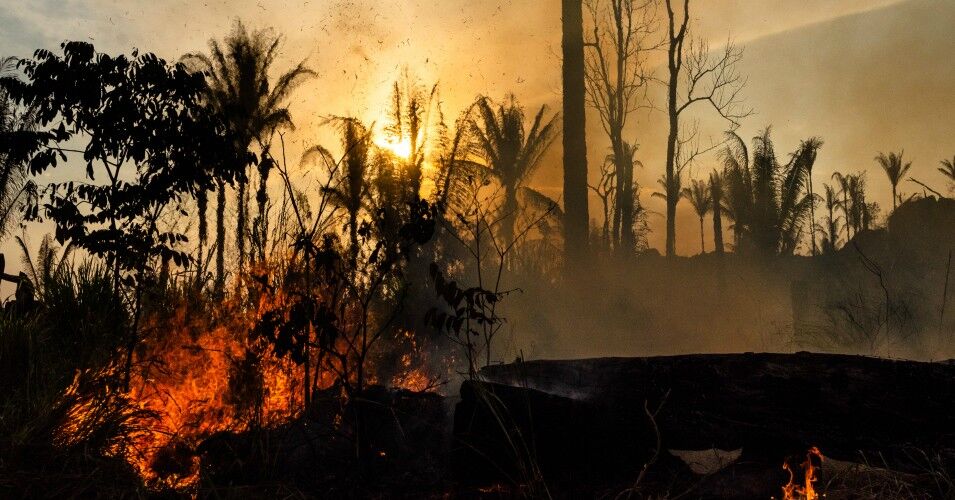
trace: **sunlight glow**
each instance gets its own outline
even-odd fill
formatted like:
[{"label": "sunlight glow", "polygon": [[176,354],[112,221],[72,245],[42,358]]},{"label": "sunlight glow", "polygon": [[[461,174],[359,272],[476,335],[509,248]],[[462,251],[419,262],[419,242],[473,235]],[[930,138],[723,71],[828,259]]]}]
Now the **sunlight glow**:
[{"label": "sunlight glow", "polygon": [[375,144],[379,147],[390,152],[399,157],[406,160],[410,158],[411,154],[411,145],[410,138],[406,137],[402,137],[399,141],[393,138],[387,138],[379,137],[374,140]]}]

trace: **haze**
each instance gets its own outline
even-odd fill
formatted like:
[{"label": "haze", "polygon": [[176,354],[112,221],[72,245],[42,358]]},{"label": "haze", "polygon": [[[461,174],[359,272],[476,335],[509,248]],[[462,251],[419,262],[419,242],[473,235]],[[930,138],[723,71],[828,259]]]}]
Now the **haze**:
[{"label": "haze", "polygon": [[[31,2],[4,0],[0,15],[2,53],[28,57],[36,47],[56,48],[63,39],[91,40],[98,50],[114,53],[143,48],[173,60],[186,53],[206,50],[208,39],[224,37],[236,16],[255,27],[271,26],[287,37],[279,69],[303,59],[320,74],[297,91],[290,107],[298,127],[290,136],[290,158],[305,146],[330,139],[318,126],[326,115],[355,115],[369,121],[380,120],[391,85],[405,67],[424,83],[439,82],[443,112],[452,118],[480,93],[499,98],[513,91],[527,108],[546,104],[558,110],[560,95],[560,7],[557,1],[526,0],[473,2],[466,0],[381,2],[375,1],[170,1],[46,0]],[[769,124],[780,150],[790,151],[802,137],[821,136],[825,142],[812,176],[818,187],[835,171],[869,170],[870,195],[884,206],[890,201],[888,185],[872,158],[880,151],[901,150],[915,164],[910,175],[942,191],[945,187],[934,168],[955,150],[955,67],[948,56],[955,51],[951,28],[955,20],[955,3],[931,0],[805,0],[801,1],[719,0],[694,4],[696,26],[715,48],[730,37],[745,48],[741,71],[748,79],[744,99],[757,113],[745,120],[739,134],[747,140]],[[638,157],[646,167],[634,174],[642,189],[641,199],[653,212],[664,213],[664,202],[649,198],[662,171],[666,118],[662,111],[641,115],[626,136],[642,145]],[[561,175],[559,140],[530,184],[555,198],[560,198]],[[679,204],[677,251],[685,256],[699,252],[696,218],[687,203]],[[592,178],[607,149],[607,141],[593,116],[589,121],[588,150]],[[652,215],[649,245],[663,250],[663,215]],[[718,165],[712,155],[702,158],[691,168],[690,177],[702,177]],[[718,137],[724,126],[701,116],[705,137]],[[905,182],[902,192],[912,192],[915,184]],[[599,216],[593,199],[591,217]]]}]

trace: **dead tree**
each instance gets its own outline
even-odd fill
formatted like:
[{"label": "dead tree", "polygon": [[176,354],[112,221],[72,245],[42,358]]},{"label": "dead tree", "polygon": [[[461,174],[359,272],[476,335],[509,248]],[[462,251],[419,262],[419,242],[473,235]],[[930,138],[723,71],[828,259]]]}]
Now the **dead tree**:
[{"label": "dead tree", "polygon": [[[690,21],[689,0],[664,0],[668,18],[667,52],[668,56],[667,102],[669,125],[665,176],[669,179],[676,175],[680,137],[680,124],[683,113],[698,103],[705,103],[729,124],[730,130],[738,127],[740,120],[752,112],[743,107],[741,100],[741,93],[747,80],[738,73],[737,66],[742,57],[742,51],[729,40],[721,51],[711,54],[708,44],[704,40],[688,38]],[[676,202],[680,193],[668,193],[666,219],[666,256],[672,256],[675,252],[675,228]]]},{"label": "dead tree", "polygon": [[587,258],[589,230],[587,172],[585,110],[584,54],[582,0],[562,0],[562,42],[563,64],[562,68],[563,90],[563,139],[565,235],[565,267],[572,267],[578,265]]},{"label": "dead tree", "polygon": [[602,231],[600,236],[601,242],[605,249],[610,249],[611,231],[611,217],[614,209],[617,205],[617,185],[616,170],[614,167],[614,163],[609,155],[601,165],[600,180],[595,184],[591,184],[587,186],[596,194],[601,203],[603,219]]},{"label": "dead tree", "polygon": [[652,39],[656,31],[655,0],[584,0],[589,17],[589,37],[585,42],[586,89],[588,102],[598,113],[602,127],[610,141],[617,182],[613,210],[612,241],[615,248],[632,249],[634,245],[633,222],[634,202],[633,195],[633,154],[637,146],[635,141],[627,145],[622,134],[633,112],[651,107],[647,94],[652,72],[644,66],[647,53],[663,44]]}]

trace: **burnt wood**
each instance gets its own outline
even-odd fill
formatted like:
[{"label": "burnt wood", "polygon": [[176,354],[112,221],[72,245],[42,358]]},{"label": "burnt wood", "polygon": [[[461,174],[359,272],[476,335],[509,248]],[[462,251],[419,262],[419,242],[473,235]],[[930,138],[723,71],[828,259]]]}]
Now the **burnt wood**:
[{"label": "burnt wood", "polygon": [[462,450],[476,447],[478,451],[458,453],[473,473],[481,455],[499,463],[515,458],[494,415],[506,408],[509,430],[516,429],[538,451],[537,460],[544,473],[602,470],[607,474],[623,476],[640,468],[655,446],[654,431],[644,408],[660,409],[655,419],[664,449],[742,449],[745,459],[777,466],[787,456],[802,453],[810,446],[819,446],[828,457],[858,461],[863,457],[904,470],[912,465],[912,450],[955,450],[955,414],[949,409],[955,401],[955,365],[949,362],[931,363],[858,356],[800,352],[794,354],[750,353],[521,362],[487,367],[480,371],[481,383],[465,382],[455,417],[455,434]]}]

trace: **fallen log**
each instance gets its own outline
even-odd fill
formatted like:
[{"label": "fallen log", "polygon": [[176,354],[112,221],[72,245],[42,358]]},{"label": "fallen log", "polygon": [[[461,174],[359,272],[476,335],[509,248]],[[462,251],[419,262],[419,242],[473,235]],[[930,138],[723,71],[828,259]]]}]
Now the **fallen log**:
[{"label": "fallen log", "polygon": [[[638,470],[653,454],[657,433],[663,449],[699,450],[714,448],[728,450],[743,449],[744,458],[778,466],[785,457],[804,452],[810,446],[819,446],[827,456],[858,462],[862,456],[905,470],[911,450],[955,449],[955,414],[948,409],[955,398],[955,364],[928,363],[857,356],[804,353],[788,354],[750,353],[524,362],[483,368],[479,375],[482,382],[465,382],[455,417],[455,433],[464,448],[475,447],[479,450],[461,461],[474,463],[478,454],[502,463],[514,453],[499,448],[502,431],[490,400],[514,416],[508,424],[547,456],[536,456],[542,467],[559,473],[576,468],[610,468],[608,475]],[[651,420],[647,414],[657,412]]]}]

